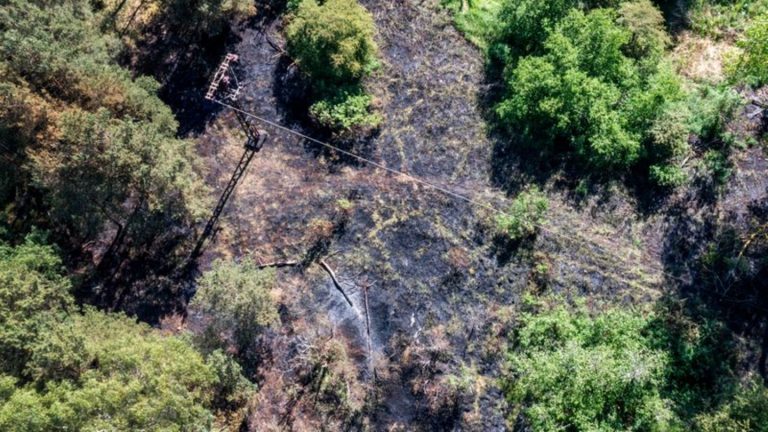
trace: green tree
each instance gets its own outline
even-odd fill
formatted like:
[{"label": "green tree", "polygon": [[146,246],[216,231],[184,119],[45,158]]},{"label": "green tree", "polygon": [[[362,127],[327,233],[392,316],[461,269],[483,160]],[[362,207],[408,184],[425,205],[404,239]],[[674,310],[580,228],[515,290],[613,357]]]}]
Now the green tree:
[{"label": "green tree", "polygon": [[45,207],[34,209],[47,214],[52,230],[69,240],[74,250],[83,244],[104,238],[101,234],[110,228],[115,232],[108,252],[114,252],[129,237],[135,249],[150,250],[148,243],[172,224],[188,225],[203,214],[206,192],[194,166],[195,158],[191,142],[175,138],[177,123],[171,111],[157,96],[158,82],[148,77],[135,77],[116,62],[123,46],[116,37],[101,30],[100,17],[93,11],[91,2],[84,0],[54,2],[7,0],[0,10],[0,65],[0,97],[15,102],[8,108],[0,108],[0,133],[9,137],[18,153],[30,160],[22,166],[18,178],[36,191],[44,193]]},{"label": "green tree", "polygon": [[507,96],[495,107],[500,119],[513,130],[523,135],[523,141],[548,151],[565,145],[573,149],[581,159],[594,167],[612,170],[625,170],[649,154],[647,146],[652,144],[648,130],[670,105],[685,98],[677,77],[669,68],[655,64],[652,68],[645,64],[641,70],[639,63],[624,53],[633,38],[633,32],[617,23],[619,17],[614,11],[607,9],[595,9],[587,13],[574,9],[547,34],[541,55],[523,57],[516,63],[510,63],[506,73]]},{"label": "green tree", "polygon": [[510,48],[513,57],[540,53],[548,31],[553,29],[573,8],[577,7],[579,3],[574,0],[558,0],[542,2],[535,0],[503,0],[499,16],[500,27],[498,41]]},{"label": "green tree", "polygon": [[623,50],[629,57],[645,61],[655,62],[661,57],[665,49],[671,42],[670,38],[664,27],[665,21],[661,11],[648,0],[641,0],[637,1],[624,2],[619,5],[618,12],[619,16],[618,23],[630,31],[631,38]]},{"label": "green tree", "polygon": [[296,61],[303,72],[319,85],[329,85],[334,86],[338,83],[357,81],[372,71],[377,65],[378,49],[373,39],[375,29],[372,16],[354,0],[327,0],[319,3],[315,0],[303,0],[291,17],[286,30],[288,52]]},{"label": "green tree", "polygon": [[636,312],[613,309],[592,318],[582,306],[571,310],[561,306],[547,307],[534,313],[526,312],[519,318],[520,326],[514,339],[516,345],[510,354],[504,387],[509,402],[522,411],[533,430],[610,431],[665,431],[682,430],[681,423],[673,410],[671,402],[664,397],[666,370],[669,361],[667,353],[657,348],[651,337],[649,329],[654,317]]},{"label": "green tree", "polygon": [[278,320],[277,309],[269,291],[273,288],[275,275],[273,270],[260,270],[249,260],[238,263],[219,260],[213,263],[213,268],[202,275],[198,282],[198,289],[189,307],[208,313],[210,317],[208,332],[215,339],[230,338],[243,355],[253,346],[260,333]]},{"label": "green tree", "polygon": [[[35,343],[29,368],[38,379],[51,378],[44,386],[36,387],[32,384],[11,389],[8,379],[0,380],[0,390],[5,401],[0,407],[0,429],[10,431],[88,430],[156,430],[160,431],[209,430],[213,416],[206,407],[213,393],[214,375],[201,356],[188,342],[180,338],[164,336],[147,326],[121,315],[108,315],[88,308],[84,314],[74,314],[50,327]],[[50,375],[51,371],[69,371],[63,375],[57,373]]]},{"label": "green tree", "polygon": [[381,117],[371,112],[372,99],[363,89],[361,80],[368,76],[378,65],[378,48],[373,38],[375,29],[372,15],[354,0],[328,0],[321,2],[314,0],[303,0],[294,6],[285,31],[288,51],[304,74],[309,78],[314,94],[314,101],[309,110],[310,114],[320,125],[335,131],[345,131],[357,127],[376,127]]},{"label": "green tree", "polygon": [[15,247],[0,243],[0,372],[20,375],[31,353],[30,346],[39,335],[47,317],[57,315],[70,308],[73,304],[70,281],[63,275],[64,269],[60,259],[52,247],[44,244],[35,236],[29,235],[24,243]]}]

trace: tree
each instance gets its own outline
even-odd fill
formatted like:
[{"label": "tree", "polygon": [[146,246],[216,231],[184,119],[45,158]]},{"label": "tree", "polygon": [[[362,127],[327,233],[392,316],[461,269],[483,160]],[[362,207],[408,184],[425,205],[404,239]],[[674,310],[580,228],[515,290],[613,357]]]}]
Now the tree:
[{"label": "tree", "polygon": [[510,49],[513,57],[540,53],[548,31],[554,28],[556,24],[564,18],[573,8],[578,6],[578,2],[573,0],[558,0],[542,2],[535,0],[504,0],[499,14],[500,28],[498,40]]},{"label": "tree", "polygon": [[653,62],[641,64],[624,53],[633,44],[633,32],[618,24],[618,17],[614,11],[607,9],[595,9],[587,13],[574,9],[549,31],[543,43],[541,55],[526,56],[508,66],[506,73],[507,96],[495,107],[499,118],[513,130],[522,133],[523,141],[547,151],[569,146],[580,159],[595,168],[611,170],[626,170],[648,155],[647,146],[651,144],[647,129],[673,104],[685,98],[677,77],[670,69]]},{"label": "tree", "polygon": [[630,57],[635,59],[653,62],[658,62],[666,47],[672,42],[664,27],[665,21],[662,12],[648,0],[640,0],[636,1],[623,2],[619,5],[618,12],[619,16],[618,23],[631,32],[631,38],[623,50]]},{"label": "tree", "polygon": [[309,109],[310,115],[321,125],[333,131],[345,131],[357,126],[374,127],[378,125],[380,117],[370,112],[372,99],[362,88],[361,80],[378,67],[378,49],[373,38],[375,28],[372,16],[354,0],[327,0],[319,3],[315,0],[303,0],[294,7],[285,31],[288,51],[304,74],[309,78],[314,94],[314,102]]},{"label": "tree", "polygon": [[[62,321],[53,323],[36,341],[29,367],[36,379],[43,385],[36,387],[32,384],[13,388],[8,385],[8,377],[0,381],[0,395],[5,401],[0,407],[0,429],[10,431],[87,430],[160,430],[165,431],[208,430],[213,416],[207,408],[213,392],[214,375],[201,356],[188,342],[180,338],[163,336],[149,327],[121,315],[109,315],[88,308],[84,314],[74,314]],[[64,375],[50,371],[69,371]]]},{"label": "tree", "polygon": [[378,49],[373,39],[374,25],[372,16],[354,0],[327,0],[319,4],[316,0],[303,0],[291,18],[286,30],[288,52],[296,61],[303,72],[320,85],[334,85],[340,83],[357,81],[372,71],[376,66]]},{"label": "tree", "polygon": [[204,214],[206,192],[194,167],[195,160],[191,141],[176,139],[177,124],[172,112],[156,95],[160,85],[150,77],[135,77],[116,62],[122,46],[117,38],[101,30],[100,17],[93,11],[91,2],[80,0],[50,4],[46,2],[10,0],[0,11],[0,71],[4,72],[0,84],[0,97],[14,100],[10,108],[0,107],[0,133],[9,136],[18,153],[30,160],[22,166],[19,178],[34,191],[43,193],[45,206],[33,209],[47,214],[52,231],[69,242],[68,247],[77,251],[81,245],[105,238],[101,234],[110,229],[114,231],[106,258],[130,238],[134,247],[145,252],[152,249],[150,243],[162,233],[170,232],[168,225],[188,225]]},{"label": "tree", "polygon": [[0,372],[20,375],[31,353],[31,345],[43,329],[46,317],[55,316],[70,308],[74,303],[70,292],[71,284],[63,274],[63,266],[53,247],[44,244],[39,236],[31,235],[21,245],[14,247],[0,243]]},{"label": "tree", "polygon": [[542,311],[523,313],[519,320],[520,326],[514,339],[516,346],[510,354],[504,385],[507,400],[521,411],[533,430],[605,431],[612,430],[637,431],[665,431],[682,430],[680,421],[663,393],[668,362],[667,354],[655,346],[648,329],[655,317],[631,311],[611,310],[592,318],[582,306],[571,310],[561,306],[545,307]]},{"label": "tree", "polygon": [[263,330],[269,327],[278,320],[276,306],[270,292],[274,284],[274,270],[260,270],[249,260],[239,263],[218,260],[214,262],[213,267],[200,278],[197,291],[190,305],[192,309],[197,309],[209,314],[210,323],[207,332],[216,339],[231,338],[237,348],[244,354],[254,346],[255,340]]}]

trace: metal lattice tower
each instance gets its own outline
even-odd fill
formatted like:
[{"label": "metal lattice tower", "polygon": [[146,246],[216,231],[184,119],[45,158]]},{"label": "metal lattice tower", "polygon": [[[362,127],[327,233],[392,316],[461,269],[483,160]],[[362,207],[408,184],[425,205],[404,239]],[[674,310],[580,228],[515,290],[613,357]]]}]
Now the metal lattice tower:
[{"label": "metal lattice tower", "polygon": [[238,121],[246,136],[245,149],[228,183],[222,192],[214,210],[196,244],[191,256],[194,259],[200,255],[207,240],[215,235],[217,223],[227,203],[256,153],[261,149],[268,135],[265,131],[253,127],[247,117],[243,115],[238,99],[240,86],[232,68],[232,63],[238,61],[238,55],[229,53],[217,69],[206,92],[205,99],[211,101],[220,101],[219,97],[237,109],[233,110]]}]

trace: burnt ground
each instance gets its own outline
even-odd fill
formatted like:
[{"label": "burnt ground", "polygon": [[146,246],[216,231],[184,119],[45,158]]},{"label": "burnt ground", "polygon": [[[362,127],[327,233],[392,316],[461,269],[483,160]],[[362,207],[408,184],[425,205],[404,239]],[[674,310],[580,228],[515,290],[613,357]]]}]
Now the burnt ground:
[{"label": "burnt ground", "polygon": [[[221,230],[201,260],[203,269],[217,256],[261,261],[300,260],[301,265],[280,269],[277,292],[285,325],[274,339],[279,350],[265,366],[256,416],[249,421],[253,430],[313,428],[311,414],[296,405],[297,397],[280,399],[287,378],[277,371],[302,349],[300,342],[321,334],[344,343],[358,374],[349,391],[350,405],[366,406],[366,415],[342,419],[334,412],[319,413],[314,427],[337,424],[352,429],[370,426],[375,430],[506,430],[505,403],[496,383],[515,309],[527,291],[588,295],[595,301],[652,302],[688,276],[671,262],[691,262],[702,250],[695,244],[724,205],[701,199],[695,190],[668,197],[651,212],[642,212],[635,196],[622,183],[601,185],[586,198],[575,200],[572,192],[559,187],[566,174],[553,173],[543,184],[551,200],[546,224],[534,241],[511,245],[498,240],[493,234],[493,213],[364,164],[352,163],[283,131],[263,126],[270,134],[222,216]],[[519,166],[508,168],[509,188],[499,189],[491,178],[495,142],[484,121],[482,102],[486,86],[482,54],[452,27],[450,18],[436,0],[403,2],[363,2],[375,17],[384,65],[368,83],[385,120],[379,131],[353,148],[372,159],[502,209],[509,200],[507,192],[529,180]],[[267,20],[244,24],[232,49],[240,55],[241,102],[248,111],[317,137],[304,118],[296,69],[281,53],[280,20]],[[207,106],[210,119],[196,136],[209,183],[216,192],[224,186],[241,153],[243,140],[232,113]],[[721,203],[736,211],[744,204],[736,196],[760,202],[766,195],[763,151],[753,147],[735,158],[742,169]],[[350,308],[319,263],[321,259],[334,270],[354,305]],[[364,290],[367,285],[370,330],[368,337]]]}]

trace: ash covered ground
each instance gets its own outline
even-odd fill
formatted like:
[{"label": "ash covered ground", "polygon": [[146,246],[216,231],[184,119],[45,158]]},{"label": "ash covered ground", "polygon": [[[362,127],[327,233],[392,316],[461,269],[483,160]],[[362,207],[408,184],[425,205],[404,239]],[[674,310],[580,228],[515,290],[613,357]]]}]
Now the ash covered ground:
[{"label": "ash covered ground", "polygon": [[[287,132],[260,125],[271,134],[263,150],[258,154],[222,216],[220,231],[202,259],[203,267],[217,256],[265,263],[290,260],[299,264],[281,268],[277,274],[282,326],[267,336],[268,353],[260,370],[260,395],[248,424],[254,430],[332,430],[370,428],[377,430],[505,430],[507,411],[497,382],[515,312],[527,290],[548,291],[572,296],[588,294],[594,301],[649,302],[657,299],[674,284],[669,275],[685,280],[689,271],[670,262],[686,263],[700,252],[696,241],[721,214],[745,210],[744,196],[757,203],[766,197],[765,160],[761,151],[751,150],[738,155],[739,172],[721,202],[706,201],[694,188],[666,198],[649,209],[622,184],[605,184],[579,200],[560,184],[571,181],[565,172],[551,172],[543,178],[531,178],[523,160],[497,160],[500,144],[485,122],[483,99],[496,88],[486,83],[482,54],[453,28],[450,17],[436,1],[362,2],[374,14],[384,64],[368,84],[384,119],[381,127],[370,138],[349,144],[353,150],[389,167],[417,176],[502,210],[521,185],[538,181],[551,199],[546,225],[532,243],[510,245],[494,235],[492,212],[322,148]],[[281,51],[280,18],[266,18],[243,24],[232,50],[241,57],[237,70],[243,87],[240,100],[246,110],[323,140],[301,114],[305,106],[298,71]],[[222,190],[241,154],[243,139],[232,111],[211,108],[212,115],[203,131],[195,132],[209,183],[215,192]],[[347,353],[345,359],[329,356],[333,371],[347,385],[345,402],[314,400],[298,364],[306,356],[327,354],[337,348]],[[345,300],[320,262],[332,269],[352,304]]]}]

